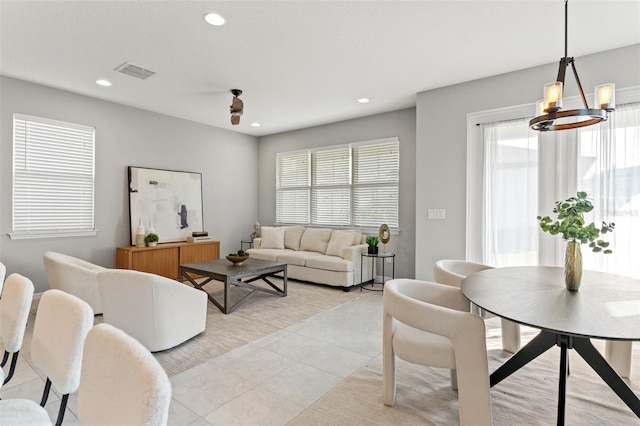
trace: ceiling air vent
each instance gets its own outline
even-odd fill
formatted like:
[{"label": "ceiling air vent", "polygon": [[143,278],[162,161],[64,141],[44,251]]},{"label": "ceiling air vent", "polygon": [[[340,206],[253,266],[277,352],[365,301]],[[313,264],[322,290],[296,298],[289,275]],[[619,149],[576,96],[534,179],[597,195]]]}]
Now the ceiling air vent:
[{"label": "ceiling air vent", "polygon": [[146,69],[126,62],[115,68],[115,70],[124,74],[137,78],[144,80],[151,76],[155,74],[155,72]]}]

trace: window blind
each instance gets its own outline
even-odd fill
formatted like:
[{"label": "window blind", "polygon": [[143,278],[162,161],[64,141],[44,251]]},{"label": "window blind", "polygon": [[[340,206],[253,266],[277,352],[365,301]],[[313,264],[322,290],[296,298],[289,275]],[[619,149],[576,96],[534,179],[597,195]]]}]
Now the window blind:
[{"label": "window blind", "polygon": [[12,237],[44,236],[44,234],[60,234],[67,235],[79,232],[94,231],[94,165],[95,131],[93,127],[52,120],[20,114],[14,114],[13,197],[13,214]]},{"label": "window blind", "polygon": [[399,183],[399,143],[395,140],[371,145],[358,145],[353,148],[353,173],[354,177],[353,194],[354,225],[363,227],[370,226],[378,226],[382,223],[386,223],[390,227],[398,227]]},{"label": "window blind", "polygon": [[306,151],[278,154],[276,160],[276,200],[277,222],[282,223],[308,224],[310,220],[310,153]]},{"label": "window blind", "polygon": [[311,211],[313,224],[322,225],[349,225],[351,201],[350,191],[351,175],[351,163],[350,148],[344,148],[316,151],[312,153],[312,200]]},{"label": "window blind", "polygon": [[276,222],[281,223],[296,223],[306,225],[376,227],[385,222],[392,228],[399,227],[398,213],[399,193],[399,143],[396,137],[381,140],[361,142],[340,146],[327,147],[311,150],[281,153],[276,156]]}]

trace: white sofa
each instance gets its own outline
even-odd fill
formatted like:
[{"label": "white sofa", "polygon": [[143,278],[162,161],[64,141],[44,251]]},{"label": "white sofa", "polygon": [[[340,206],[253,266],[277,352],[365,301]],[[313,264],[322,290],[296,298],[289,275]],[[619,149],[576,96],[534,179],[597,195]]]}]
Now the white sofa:
[{"label": "white sofa", "polygon": [[247,250],[251,257],[257,259],[287,263],[288,278],[339,287],[348,292],[353,286],[372,279],[372,271],[371,258],[365,257],[361,275],[362,253],[367,251],[367,245],[363,243],[363,236],[360,230],[339,230],[311,228],[296,225],[277,227],[262,227],[261,232],[262,236],[253,240],[253,248]]},{"label": "white sofa", "polygon": [[44,263],[46,274],[50,288],[62,290],[75,296],[83,300],[89,304],[93,310],[94,315],[102,314],[102,309],[98,287],[97,276],[98,273],[107,269],[78,258],[55,252],[48,251],[44,255]]}]

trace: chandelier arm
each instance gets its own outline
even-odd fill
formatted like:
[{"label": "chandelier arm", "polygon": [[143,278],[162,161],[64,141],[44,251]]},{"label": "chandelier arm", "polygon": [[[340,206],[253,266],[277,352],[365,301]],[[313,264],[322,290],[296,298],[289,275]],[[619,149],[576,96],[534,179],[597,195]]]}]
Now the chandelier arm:
[{"label": "chandelier arm", "polygon": [[580,94],[584,105],[585,109],[589,109],[589,107],[582,87],[575,65],[573,58],[572,57],[571,64],[571,65]]},{"label": "chandelier arm", "polygon": [[561,59],[559,63],[559,67],[557,76],[556,81],[564,83],[563,84],[563,91],[564,93],[565,77],[566,69],[569,65],[568,62],[569,58],[565,57]]}]

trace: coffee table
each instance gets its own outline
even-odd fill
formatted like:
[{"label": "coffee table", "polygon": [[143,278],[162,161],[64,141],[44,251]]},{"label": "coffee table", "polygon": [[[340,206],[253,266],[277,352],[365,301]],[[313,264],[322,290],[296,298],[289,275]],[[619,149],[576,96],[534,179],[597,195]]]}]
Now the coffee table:
[{"label": "coffee table", "polygon": [[[179,265],[179,273],[178,278],[181,283],[186,279],[196,288],[207,293],[209,300],[225,314],[231,313],[242,302],[257,291],[265,292],[283,297],[287,295],[287,263],[267,261],[249,258],[239,265],[235,265],[225,259]],[[224,296],[221,302],[215,299],[213,295],[208,292],[202,287],[213,280],[221,281],[224,285]],[[231,291],[233,285],[252,289],[252,291],[231,305]],[[281,289],[268,279],[282,272],[283,284]],[[258,287],[251,283],[261,280],[272,288]],[[200,282],[196,282],[196,276],[207,278]]]}]

